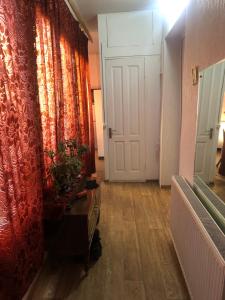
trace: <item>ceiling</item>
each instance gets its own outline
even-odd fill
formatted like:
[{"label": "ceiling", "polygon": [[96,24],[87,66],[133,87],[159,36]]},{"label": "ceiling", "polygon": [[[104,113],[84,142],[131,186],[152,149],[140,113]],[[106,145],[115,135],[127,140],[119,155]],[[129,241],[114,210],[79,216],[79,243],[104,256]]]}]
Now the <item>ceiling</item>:
[{"label": "ceiling", "polygon": [[86,22],[88,27],[91,32],[96,31],[97,31],[97,15],[102,13],[125,12],[139,10],[143,10],[148,9],[153,7],[156,2],[156,0],[71,0],[71,3],[74,2],[76,3],[79,9],[81,15]]}]

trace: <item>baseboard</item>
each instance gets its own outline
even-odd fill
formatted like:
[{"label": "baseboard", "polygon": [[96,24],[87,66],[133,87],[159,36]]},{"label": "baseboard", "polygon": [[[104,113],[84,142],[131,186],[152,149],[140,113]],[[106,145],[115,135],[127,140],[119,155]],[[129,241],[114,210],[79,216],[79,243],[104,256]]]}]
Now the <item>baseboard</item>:
[{"label": "baseboard", "polygon": [[171,185],[161,185],[160,188],[163,189],[171,189]]},{"label": "baseboard", "polygon": [[159,180],[157,179],[146,179],[146,183],[155,183],[159,184]]}]

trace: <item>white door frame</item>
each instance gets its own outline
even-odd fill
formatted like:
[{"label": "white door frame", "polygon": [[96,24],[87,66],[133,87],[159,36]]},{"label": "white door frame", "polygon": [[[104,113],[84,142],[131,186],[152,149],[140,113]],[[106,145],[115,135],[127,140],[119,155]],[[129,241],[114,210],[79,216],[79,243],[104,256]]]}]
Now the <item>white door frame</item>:
[{"label": "white door frame", "polygon": [[[144,102],[146,115],[145,129],[146,141],[146,159],[147,157],[146,165],[145,180],[159,180],[159,156],[160,134],[160,114],[161,104],[160,81],[160,77],[161,67],[160,69],[161,58],[159,54],[156,55],[144,55],[145,61],[145,81],[149,84],[145,84],[145,89],[144,94],[145,100]],[[100,52],[101,74],[102,91],[103,99],[103,114],[104,144],[105,154],[104,158],[105,160],[104,167],[105,165],[105,180],[110,180],[109,171],[109,150],[108,127],[107,109],[106,86],[105,76],[106,76],[105,64],[106,58],[102,55],[102,48],[100,43],[101,54]],[[110,60],[120,58],[130,58],[128,55],[123,57],[112,57],[106,59]],[[154,145],[150,150],[150,143],[154,140]],[[151,110],[152,106],[154,109],[153,114]],[[140,57],[140,55],[136,55],[133,57]]]}]

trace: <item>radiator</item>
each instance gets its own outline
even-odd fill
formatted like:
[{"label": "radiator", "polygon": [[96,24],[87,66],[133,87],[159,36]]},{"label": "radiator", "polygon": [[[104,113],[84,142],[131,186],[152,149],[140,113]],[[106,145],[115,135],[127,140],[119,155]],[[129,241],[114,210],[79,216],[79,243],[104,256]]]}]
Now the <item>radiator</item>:
[{"label": "radiator", "polygon": [[175,248],[190,295],[191,299],[196,300],[218,300],[225,299],[225,236],[204,207],[184,178],[177,176],[172,179],[171,223],[171,228],[173,241]]}]

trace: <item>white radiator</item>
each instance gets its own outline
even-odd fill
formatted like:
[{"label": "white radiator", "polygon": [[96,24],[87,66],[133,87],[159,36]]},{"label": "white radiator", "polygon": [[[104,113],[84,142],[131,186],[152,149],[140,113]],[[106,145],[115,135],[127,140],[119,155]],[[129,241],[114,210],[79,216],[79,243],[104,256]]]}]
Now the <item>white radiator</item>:
[{"label": "white radiator", "polygon": [[171,226],[173,241],[182,270],[187,284],[191,299],[196,300],[218,300],[225,299],[225,236],[213,220],[185,180],[181,177],[177,176],[173,178],[172,185],[171,220]]}]

